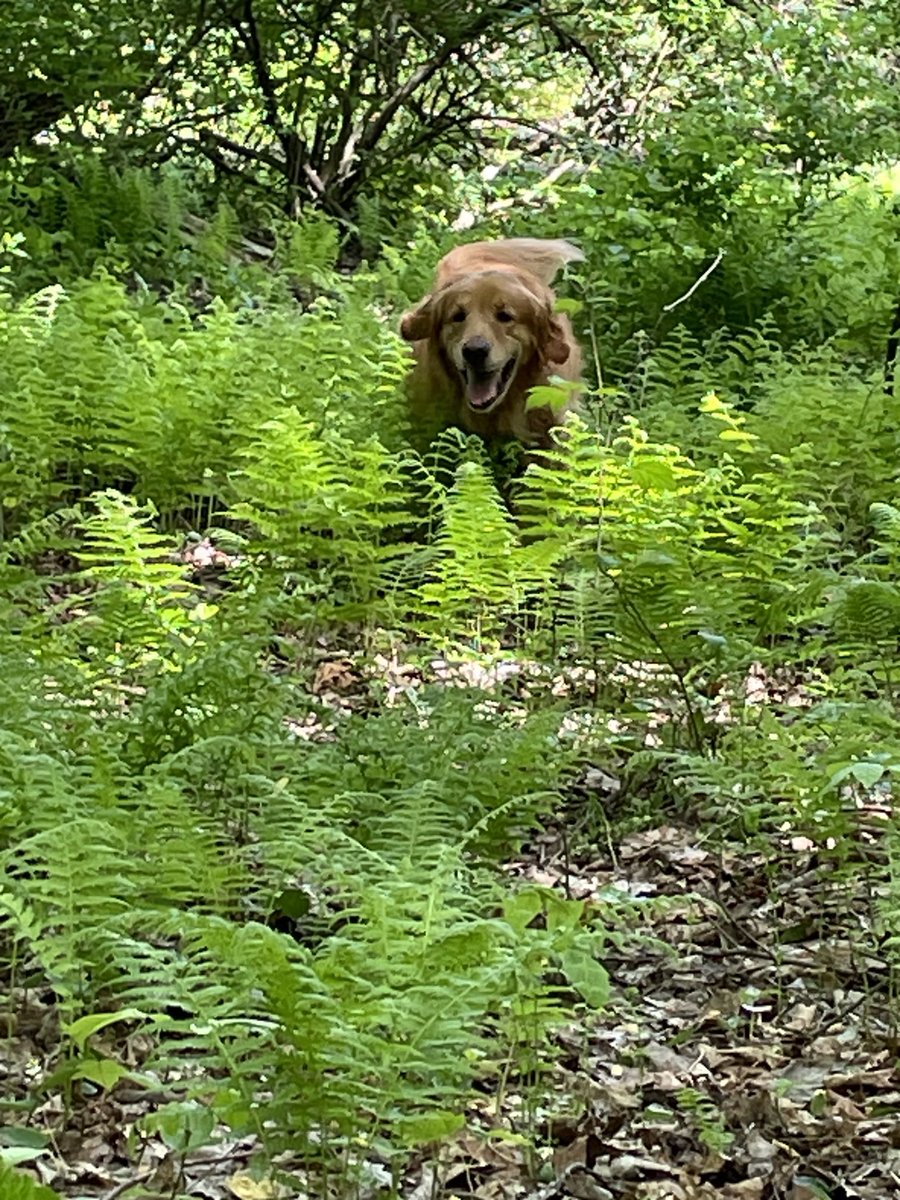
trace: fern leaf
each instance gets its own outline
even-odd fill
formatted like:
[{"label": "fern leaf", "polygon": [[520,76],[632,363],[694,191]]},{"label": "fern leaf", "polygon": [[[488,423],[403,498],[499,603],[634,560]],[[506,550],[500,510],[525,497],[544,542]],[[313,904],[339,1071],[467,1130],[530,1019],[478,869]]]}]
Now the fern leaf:
[{"label": "fern leaf", "polygon": [[868,643],[876,644],[895,640],[900,634],[900,590],[890,583],[864,579],[849,587],[840,600],[835,612],[834,621],[836,629],[844,635]]}]

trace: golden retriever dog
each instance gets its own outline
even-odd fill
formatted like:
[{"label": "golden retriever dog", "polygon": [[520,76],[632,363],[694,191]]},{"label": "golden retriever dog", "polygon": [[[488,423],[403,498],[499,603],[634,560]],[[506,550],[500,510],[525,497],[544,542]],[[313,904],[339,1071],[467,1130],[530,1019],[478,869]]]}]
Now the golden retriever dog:
[{"label": "golden retriever dog", "polygon": [[530,447],[549,448],[551,429],[563,422],[565,407],[572,407],[574,392],[561,410],[545,406],[525,410],[529,389],[546,384],[554,374],[572,382],[580,379],[583,358],[566,315],[554,313],[553,279],[565,263],[583,260],[583,253],[568,241],[524,238],[472,243],[455,248],[438,264],[432,292],[401,320],[401,336],[413,344],[415,363],[408,385],[412,414],[418,432],[427,437],[452,424],[491,441],[511,437]]}]

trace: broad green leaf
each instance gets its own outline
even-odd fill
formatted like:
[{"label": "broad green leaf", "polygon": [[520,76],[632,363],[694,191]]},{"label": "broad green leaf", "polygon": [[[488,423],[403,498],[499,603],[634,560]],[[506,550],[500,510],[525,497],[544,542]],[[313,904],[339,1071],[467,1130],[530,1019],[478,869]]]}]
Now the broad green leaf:
[{"label": "broad green leaf", "polygon": [[517,934],[522,934],[536,916],[544,910],[544,899],[539,891],[532,889],[526,889],[515,894],[505,902],[503,910],[504,919],[514,929]]},{"label": "broad green leaf", "polygon": [[584,904],[582,900],[567,899],[554,892],[547,892],[547,926],[549,931],[557,934],[574,932],[581,923],[584,911]]},{"label": "broad green leaf", "polygon": [[885,773],[885,766],[878,763],[861,761],[854,764],[851,769],[851,773],[855,779],[865,787],[870,788],[874,786],[881,780]]},{"label": "broad green leaf", "polygon": [[15,1147],[25,1147],[37,1149],[42,1149],[48,1146],[51,1141],[50,1136],[41,1130],[29,1127],[11,1126],[2,1126],[0,1130],[0,1146]]},{"label": "broad green leaf", "polygon": [[71,1037],[82,1052],[88,1040],[93,1034],[119,1021],[146,1020],[146,1014],[137,1009],[129,1008],[113,1012],[99,1013],[86,1015],[67,1025],[63,1025],[63,1031]]},{"label": "broad green leaf", "polygon": [[282,891],[274,901],[273,912],[279,913],[292,920],[299,920],[309,914],[312,902],[309,893],[300,888],[289,888]]},{"label": "broad green leaf", "polygon": [[701,413],[710,414],[722,412],[727,408],[721,399],[717,394],[711,392],[706,394],[700,402],[698,408]]},{"label": "broad green leaf", "polygon": [[110,1058],[86,1059],[77,1064],[72,1074],[73,1079],[84,1079],[96,1084],[107,1091],[111,1089],[122,1079],[132,1074],[127,1067]]},{"label": "broad green leaf", "polygon": [[0,1147],[0,1161],[11,1166],[21,1165],[36,1160],[48,1152],[46,1148],[39,1149],[22,1146],[13,1146],[9,1147]]},{"label": "broad green leaf", "polygon": [[461,1114],[449,1111],[439,1110],[404,1119],[400,1122],[398,1131],[405,1144],[410,1146],[430,1144],[444,1140],[463,1129],[466,1123],[465,1117]]},{"label": "broad green leaf", "polygon": [[642,456],[635,459],[631,467],[631,474],[636,484],[646,490],[671,491],[677,487],[677,480],[671,464],[660,459],[654,459],[646,456]]},{"label": "broad green leaf", "polygon": [[143,1123],[146,1128],[159,1133],[168,1146],[175,1150],[183,1152],[207,1145],[212,1135],[216,1122],[216,1115],[212,1108],[196,1102],[188,1101],[167,1105],[148,1116]]},{"label": "broad green leaf", "polygon": [[843,764],[834,770],[829,777],[828,786],[835,787],[852,778],[866,787],[872,787],[881,780],[888,768],[884,764],[868,761],[856,761]]},{"label": "broad green leaf", "polygon": [[842,764],[833,770],[829,776],[828,783],[829,786],[837,786],[851,776],[853,768],[856,764],[853,762]]},{"label": "broad green leaf", "polygon": [[526,400],[526,410],[548,406],[554,410],[561,409],[569,400],[568,392],[560,387],[548,386],[539,386],[531,389]]},{"label": "broad green leaf", "polygon": [[610,984],[608,972],[593,956],[575,947],[562,954],[560,959],[563,970],[570,983],[590,1006],[596,1009],[602,1009],[608,1004],[610,996]]},{"label": "broad green leaf", "polygon": [[4,1200],[61,1200],[59,1194],[48,1187],[38,1183],[30,1177],[15,1171],[0,1157],[0,1197]]},{"label": "broad green leaf", "polygon": [[549,376],[549,384],[554,388],[569,394],[578,392],[582,390],[583,384],[581,381],[568,379],[556,374]]}]

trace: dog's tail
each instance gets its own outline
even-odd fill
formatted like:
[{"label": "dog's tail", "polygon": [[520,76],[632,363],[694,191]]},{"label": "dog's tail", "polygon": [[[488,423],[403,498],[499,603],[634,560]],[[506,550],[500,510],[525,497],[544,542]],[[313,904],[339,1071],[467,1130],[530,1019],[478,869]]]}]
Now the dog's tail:
[{"label": "dog's tail", "polygon": [[548,285],[552,284],[559,270],[567,263],[584,261],[584,253],[572,243],[564,239],[513,238],[500,240],[490,243],[490,255],[500,261],[515,266],[520,266]]},{"label": "dog's tail", "polygon": [[577,246],[563,239],[512,238],[486,242],[467,243],[457,247],[446,256],[438,270],[438,287],[459,274],[471,269],[484,270],[494,264],[501,267],[519,268],[530,273],[547,286],[551,285],[558,272],[566,263],[584,260],[584,254]]}]

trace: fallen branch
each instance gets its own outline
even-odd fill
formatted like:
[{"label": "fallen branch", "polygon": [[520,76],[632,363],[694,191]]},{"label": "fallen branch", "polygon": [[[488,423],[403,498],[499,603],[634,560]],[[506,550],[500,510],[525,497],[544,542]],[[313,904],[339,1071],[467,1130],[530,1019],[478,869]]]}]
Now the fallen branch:
[{"label": "fallen branch", "polygon": [[[235,250],[235,257],[241,258],[245,261],[257,259],[269,260],[273,257],[274,252],[271,248],[264,246],[245,237],[241,236]],[[189,213],[185,213],[182,219],[182,225],[185,233],[190,237],[200,236],[208,231],[210,223],[206,220]]]}]

